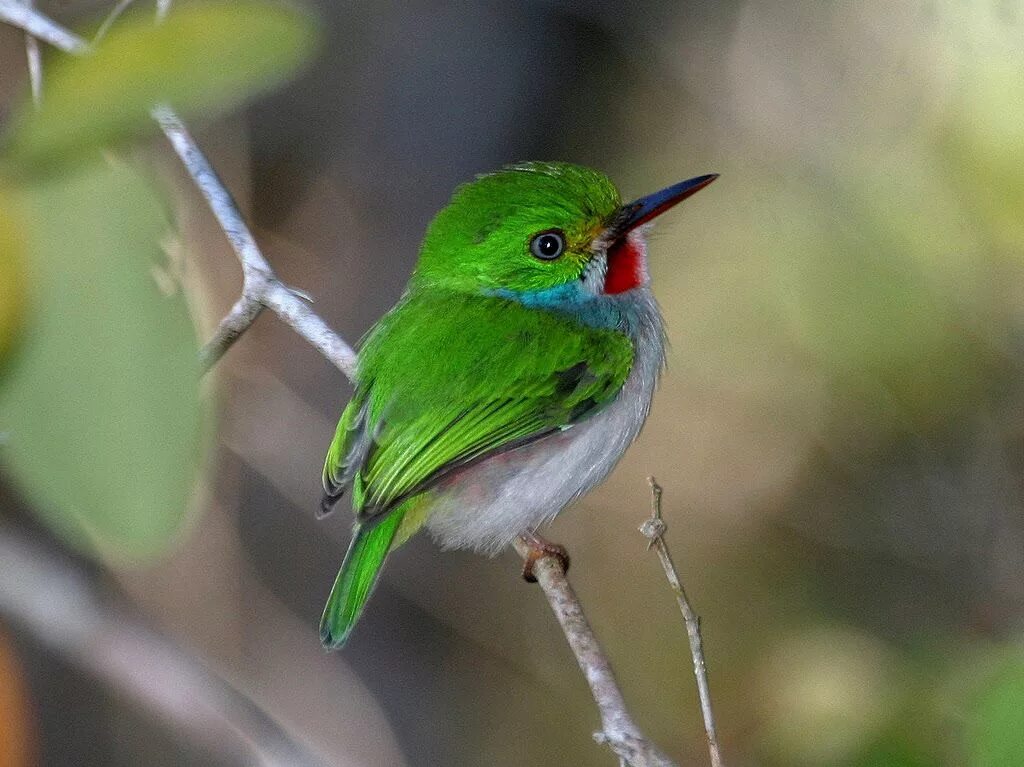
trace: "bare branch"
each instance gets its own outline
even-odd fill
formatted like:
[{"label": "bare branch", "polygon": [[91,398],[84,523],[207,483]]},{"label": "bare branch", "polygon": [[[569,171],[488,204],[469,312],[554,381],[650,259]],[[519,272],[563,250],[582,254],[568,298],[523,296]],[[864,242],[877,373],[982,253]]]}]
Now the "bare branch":
[{"label": "bare branch", "polygon": [[[41,104],[42,98],[42,64],[40,47],[37,38],[26,31],[25,40],[28,72],[33,103],[37,109]],[[24,0],[26,7],[31,8],[34,4],[34,0]]]},{"label": "bare branch", "polygon": [[138,621],[129,611],[112,603],[111,597],[92,584],[90,577],[71,558],[57,555],[6,526],[0,526],[0,612],[46,647],[150,711],[171,730],[185,734],[192,742],[217,754],[235,764],[272,767],[324,765],[323,761],[302,747],[274,720],[245,696],[184,651]]},{"label": "bare branch", "polygon": [[263,255],[230,194],[178,116],[167,105],[160,105],[151,110],[153,115],[210,207],[241,263],[243,274],[242,296],[219,326],[213,338],[202,350],[201,357],[206,370],[217,361],[258,316],[262,308],[269,308],[325,356],[349,378],[354,374],[356,357],[355,351],[330,329],[308,306],[305,297],[279,280]]},{"label": "bare branch", "polygon": [[[264,307],[272,310],[350,378],[354,375],[356,356],[355,351],[325,324],[307,305],[308,298],[279,280],[264,257],[230,194],[176,113],[168,105],[157,105],[151,112],[206,200],[226,235],[242,266],[243,276],[242,296],[219,326],[213,338],[201,351],[201,360],[205,370],[216,362],[253,322]],[[42,14],[13,0],[0,0],[0,19],[70,53],[83,54],[89,50],[88,44]],[[158,4],[158,16],[162,18],[170,6],[169,1]]]},{"label": "bare branch", "polygon": [[119,0],[105,18],[93,37],[92,44],[94,47],[103,38],[115,22],[122,14],[135,0]]},{"label": "bare branch", "polygon": [[234,305],[226,316],[221,320],[212,337],[203,347],[200,351],[200,366],[203,371],[207,371],[215,365],[227,350],[253,323],[264,307],[259,301],[243,295]]},{"label": "bare branch", "polygon": [[21,29],[36,38],[68,53],[82,54],[88,51],[88,43],[20,0],[0,0],[0,21]]},{"label": "bare branch", "polygon": [[[543,554],[534,559],[533,572],[561,626],[568,642],[587,681],[600,713],[602,730],[594,735],[596,741],[608,745],[623,763],[631,767],[675,767],[674,763],[644,736],[629,714],[621,691],[615,679],[611,666],[592,629],[557,557]],[[513,546],[524,560],[535,554],[527,543],[517,538]]]},{"label": "bare branch", "polygon": [[648,477],[652,492],[652,515],[640,526],[640,531],[649,541],[648,548],[655,547],[669,583],[674,592],[686,626],[691,652],[712,767],[724,767],[719,747],[700,630],[700,619],[691,606],[672,560],[664,535],[668,528],[662,518],[661,503],[662,489],[653,477]]}]

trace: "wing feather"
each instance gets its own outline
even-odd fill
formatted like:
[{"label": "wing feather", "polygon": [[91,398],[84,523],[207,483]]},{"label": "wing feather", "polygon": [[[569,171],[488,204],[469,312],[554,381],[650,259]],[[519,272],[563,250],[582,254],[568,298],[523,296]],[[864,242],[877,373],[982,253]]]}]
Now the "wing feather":
[{"label": "wing feather", "polygon": [[354,506],[361,524],[374,521],[411,496],[425,491],[455,469],[569,428],[614,398],[624,382],[632,362],[633,347],[625,335],[610,329],[586,328],[559,314],[526,308],[513,301],[495,297],[410,295],[373,329],[360,355],[357,391],[341,419],[324,466],[325,504],[332,504],[351,486]]}]

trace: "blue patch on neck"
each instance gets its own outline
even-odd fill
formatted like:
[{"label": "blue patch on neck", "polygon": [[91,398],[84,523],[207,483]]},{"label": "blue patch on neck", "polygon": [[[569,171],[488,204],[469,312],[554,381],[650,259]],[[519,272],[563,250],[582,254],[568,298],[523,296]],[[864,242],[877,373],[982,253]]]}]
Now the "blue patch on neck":
[{"label": "blue patch on neck", "polygon": [[579,280],[538,291],[517,291],[505,288],[493,291],[492,295],[516,301],[528,307],[552,311],[568,315],[582,324],[597,328],[616,328],[622,325],[623,319],[619,303],[602,296],[595,296],[585,289]]}]

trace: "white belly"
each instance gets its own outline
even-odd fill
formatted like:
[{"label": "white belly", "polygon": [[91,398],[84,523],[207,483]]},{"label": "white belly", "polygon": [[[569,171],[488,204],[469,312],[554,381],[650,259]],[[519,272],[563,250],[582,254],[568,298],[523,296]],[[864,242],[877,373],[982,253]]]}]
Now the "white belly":
[{"label": "white belly", "polygon": [[635,347],[634,363],[623,387],[613,402],[584,422],[532,444],[494,456],[451,476],[431,491],[431,507],[426,525],[439,544],[446,548],[468,548],[495,555],[523,532],[533,530],[554,518],[563,508],[602,481],[609,474],[631,442],[636,438],[647,416],[664,353],[662,327],[656,304],[645,289],[628,298],[637,308],[635,320],[628,329]]}]

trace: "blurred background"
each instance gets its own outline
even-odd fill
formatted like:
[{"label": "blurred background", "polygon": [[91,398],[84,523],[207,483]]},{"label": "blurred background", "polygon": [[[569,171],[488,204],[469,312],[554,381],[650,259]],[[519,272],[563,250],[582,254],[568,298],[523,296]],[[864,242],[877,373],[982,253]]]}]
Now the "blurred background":
[{"label": "blurred background", "polygon": [[[660,567],[636,529],[649,511],[648,474],[663,484],[668,540],[702,625],[722,748],[730,766],[1020,767],[1024,760],[1024,210],[1024,3],[1009,0],[649,2],[395,3],[311,1],[320,43],[309,64],[292,80],[219,117],[190,119],[198,140],[241,204],[280,278],[312,294],[318,314],[353,344],[400,296],[426,225],[457,184],[508,162],[529,159],[571,160],[607,171],[628,200],[697,174],[719,172],[720,181],[659,222],[650,247],[651,273],[671,341],[668,368],[644,433],[607,482],[558,519],[549,534],[573,553],[572,579],[642,729],[684,766],[708,763],[685,631]],[[202,717],[167,719],[103,671],[122,659],[139,685],[166,666],[129,642],[136,623],[223,679],[329,765],[613,765],[614,757],[590,739],[599,724],[591,697],[539,590],[524,583],[511,552],[493,560],[439,550],[423,535],[393,556],[367,613],[343,653],[322,653],[315,625],[349,538],[346,514],[315,521],[323,455],[350,390],[342,374],[268,312],[202,382],[203,424],[179,438],[161,427],[143,434],[146,445],[204,466],[174,508],[181,525],[167,546],[139,545],[126,557],[81,546],[61,516],[63,456],[11,464],[0,478],[0,529],[21,542],[24,561],[49,563],[91,595],[87,605],[51,579],[38,604],[104,612],[121,644],[86,646],[23,617],[33,607],[0,597],[0,765],[215,765],[247,762],[201,732]],[[239,266],[199,195],[159,136],[107,161],[141,169],[162,222],[145,240],[154,264],[170,254],[184,280],[198,337],[203,341],[240,292]],[[28,91],[23,33],[0,25],[0,119],[15,119]],[[95,214],[137,181],[89,186],[92,207],[50,190],[47,205],[80,241],[96,234]],[[39,0],[39,8],[68,26],[97,21],[111,3]],[[175,418],[174,394],[151,389],[144,402],[121,396],[117,410]],[[120,476],[107,442],[68,440],[67,449]],[[1,590],[34,583],[5,546]],[[163,347],[140,338],[121,357],[168,364]],[[10,321],[18,348],[7,364],[14,378],[33,341]],[[73,422],[54,395],[38,429]],[[63,283],[62,297],[94,289],[83,275]],[[52,494],[40,500],[30,478],[41,473]],[[188,679],[179,682],[178,711],[189,710]],[[55,323],[78,324],[62,304]],[[76,381],[74,365],[55,377]]]}]

